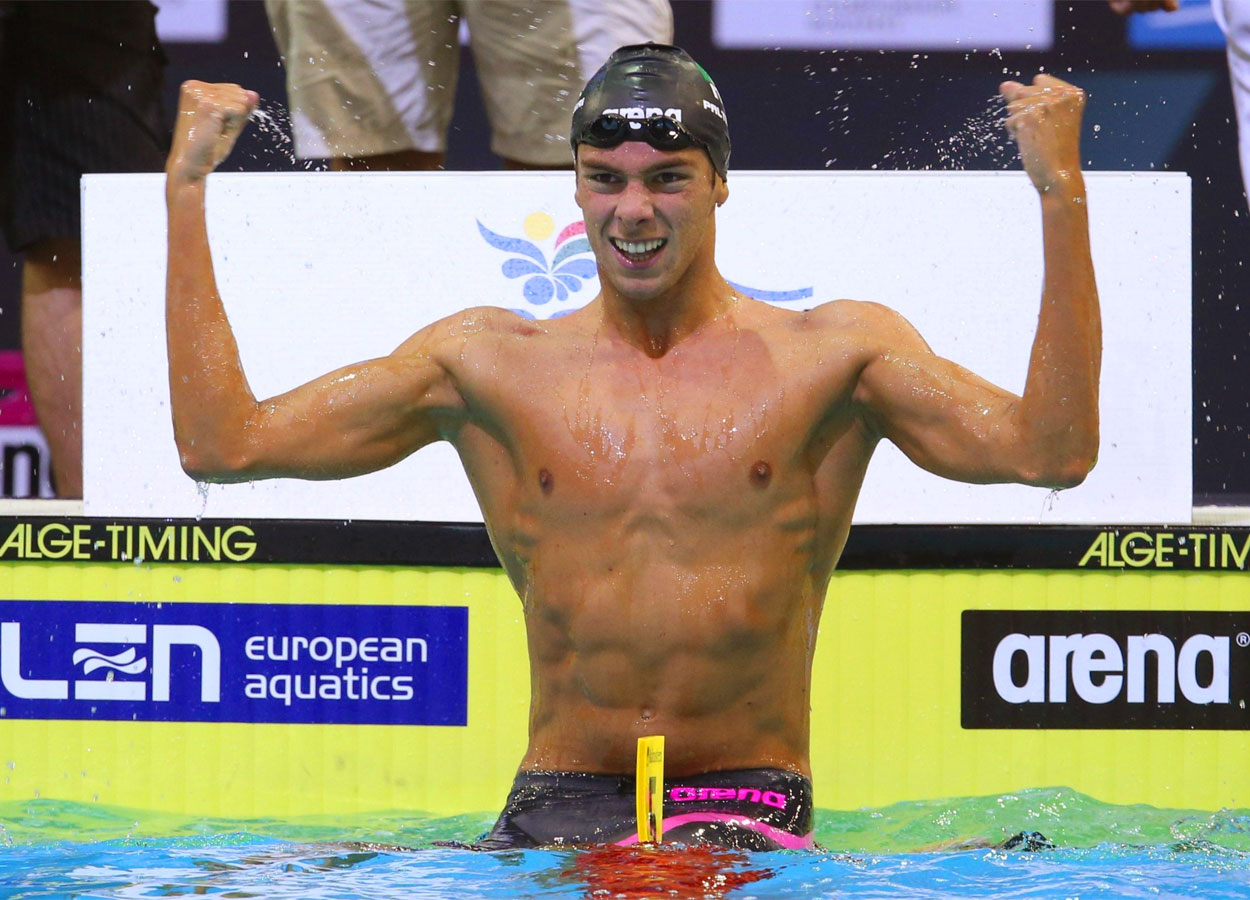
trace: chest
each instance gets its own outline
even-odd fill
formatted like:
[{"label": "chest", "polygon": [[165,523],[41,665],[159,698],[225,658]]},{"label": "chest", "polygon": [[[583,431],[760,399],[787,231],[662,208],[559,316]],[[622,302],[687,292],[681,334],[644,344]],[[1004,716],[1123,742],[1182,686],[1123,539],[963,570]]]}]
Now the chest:
[{"label": "chest", "polygon": [[549,503],[582,503],[591,495],[596,508],[607,511],[623,503],[640,512],[679,508],[689,513],[715,508],[722,513],[736,506],[747,509],[778,493],[796,469],[804,442],[821,412],[821,390],[797,369],[786,369],[767,353],[738,355],[694,354],[663,361],[603,358],[540,372],[523,401],[508,404],[506,430],[512,437],[522,479],[535,485]]}]

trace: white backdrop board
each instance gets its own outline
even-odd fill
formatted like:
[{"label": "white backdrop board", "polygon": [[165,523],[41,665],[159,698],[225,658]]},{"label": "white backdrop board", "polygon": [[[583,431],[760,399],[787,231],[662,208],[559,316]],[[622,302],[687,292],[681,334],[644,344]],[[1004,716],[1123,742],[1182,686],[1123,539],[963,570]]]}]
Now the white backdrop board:
[{"label": "white backdrop board", "polygon": [[786,0],[716,0],[713,6],[712,37],[718,47],[861,50],[934,50],[959,52],[1001,50],[1049,50],[1053,41],[1053,0],[1013,0],[1008,4],[995,0],[950,0],[946,2],[911,2],[907,0]]},{"label": "white backdrop board", "polygon": [[[213,174],[209,188],[209,230],[220,288],[254,392],[265,398],[348,362],[386,354],[423,325],[468,306],[495,304],[541,319],[589,302],[598,288],[568,173]],[[723,274],[746,292],[798,310],[841,297],[879,301],[904,313],[937,351],[1018,394],[1023,389],[1042,281],[1040,211],[1035,193],[1023,173],[818,173],[732,172],[730,200],[718,215],[718,263]],[[1016,485],[969,486],[928,475],[884,443],[870,467],[855,519],[858,523],[1187,523],[1191,514],[1190,186],[1185,175],[1088,174],[1094,259],[1104,318],[1101,462],[1082,486],[1057,494]],[[92,516],[224,517],[480,521],[480,513],[452,448],[434,444],[387,471],[339,482],[277,481],[201,488],[181,471],[172,437],[164,340],[165,216],[161,175],[100,175],[84,177],[84,410],[85,512]]]}]

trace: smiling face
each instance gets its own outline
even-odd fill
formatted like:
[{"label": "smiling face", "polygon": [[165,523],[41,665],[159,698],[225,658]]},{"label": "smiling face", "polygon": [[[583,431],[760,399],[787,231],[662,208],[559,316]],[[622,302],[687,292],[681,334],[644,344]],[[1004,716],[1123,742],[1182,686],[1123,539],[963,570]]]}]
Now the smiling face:
[{"label": "smiling face", "polygon": [[716,174],[705,152],[695,146],[679,151],[662,151],[640,141],[627,141],[609,150],[583,144],[578,147],[576,201],[584,214],[588,238],[597,260],[603,286],[634,302],[646,302],[714,272],[714,209],[728,197],[727,185]]}]

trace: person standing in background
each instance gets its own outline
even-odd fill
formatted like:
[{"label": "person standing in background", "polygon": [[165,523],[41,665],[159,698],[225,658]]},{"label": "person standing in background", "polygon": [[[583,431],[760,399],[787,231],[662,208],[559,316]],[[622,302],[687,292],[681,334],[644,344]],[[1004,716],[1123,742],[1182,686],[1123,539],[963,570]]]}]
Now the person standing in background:
[{"label": "person standing in background", "polygon": [[1212,7],[1216,20],[1226,37],[1226,51],[1234,101],[1239,139],[1239,154],[1245,197],[1250,202],[1250,0],[1212,0]]},{"label": "person standing in background", "polygon": [[[1226,51],[1239,137],[1239,154],[1245,200],[1250,201],[1250,0],[1210,0],[1212,13],[1226,39]],[[1111,10],[1121,15],[1157,11],[1177,12],[1180,8],[1180,0],[1108,0]]]},{"label": "person standing in background", "polygon": [[573,160],[567,141],[567,126],[579,88],[619,45],[652,41],[670,43],[674,24],[668,0],[391,0],[266,0],[266,9],[285,68],[296,152],[300,158],[330,158],[333,170],[431,170],[443,168],[458,71],[460,19],[465,20],[492,131],[491,149],[509,169],[570,168]]},{"label": "person standing in background", "polygon": [[0,221],[8,248],[23,255],[21,286],[22,349],[31,396],[51,453],[54,485],[60,498],[82,497],[81,376],[82,295],[79,181],[83,173],[160,171],[169,148],[169,132],[162,118],[161,97],[166,59],[155,30],[156,7],[145,0],[93,0],[89,2],[0,2]]}]

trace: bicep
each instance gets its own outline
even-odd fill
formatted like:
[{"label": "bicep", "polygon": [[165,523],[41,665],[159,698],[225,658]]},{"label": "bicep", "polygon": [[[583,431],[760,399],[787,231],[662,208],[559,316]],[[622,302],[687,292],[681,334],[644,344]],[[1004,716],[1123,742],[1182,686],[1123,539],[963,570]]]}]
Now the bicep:
[{"label": "bicep", "polygon": [[419,334],[388,356],[347,366],[286,392],[258,402],[245,426],[239,474],[246,478],[283,477],[330,479],[362,474],[396,463],[423,446],[440,438],[443,430],[463,411],[463,404],[449,371],[439,360],[432,336]]},{"label": "bicep", "polygon": [[870,347],[855,390],[855,404],[868,428],[898,446],[912,461],[935,474],[960,481],[986,483],[1021,480],[1023,463],[1015,415],[1021,398],[932,351],[911,325],[892,313],[877,328],[875,346]]}]

